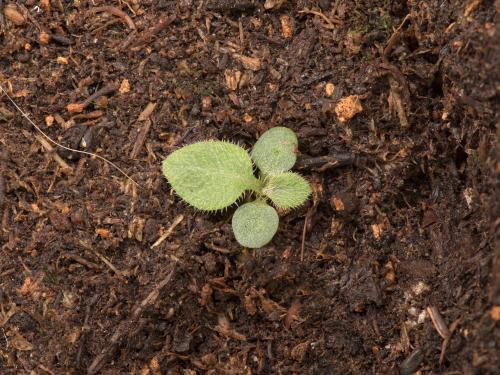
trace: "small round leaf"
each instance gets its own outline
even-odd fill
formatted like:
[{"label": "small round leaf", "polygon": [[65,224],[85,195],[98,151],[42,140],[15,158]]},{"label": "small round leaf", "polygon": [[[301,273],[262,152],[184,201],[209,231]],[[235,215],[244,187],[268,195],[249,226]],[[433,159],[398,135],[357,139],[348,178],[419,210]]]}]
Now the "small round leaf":
[{"label": "small round leaf", "polygon": [[245,203],[236,210],[232,219],[232,227],[236,240],[243,246],[251,248],[259,248],[270,242],[277,231],[279,223],[279,218],[275,209],[263,202],[256,201],[256,202]]},{"label": "small round leaf", "polygon": [[285,127],[274,127],[265,132],[257,141],[252,150],[251,156],[256,165],[264,174],[284,172],[291,169],[296,162],[298,142],[296,135],[292,130]]},{"label": "small round leaf", "polygon": [[219,210],[232,204],[247,190],[254,188],[257,180],[253,174],[253,165],[249,155],[242,147],[228,142],[216,141],[203,141],[182,147],[168,156],[162,163],[162,171],[172,187],[181,198],[191,205],[199,209],[209,211]]},{"label": "small round leaf", "polygon": [[305,202],[312,191],[309,184],[303,177],[296,173],[292,172],[283,172],[285,173],[273,174],[268,176],[262,191],[273,203],[277,208],[284,209],[289,209],[299,206]]}]

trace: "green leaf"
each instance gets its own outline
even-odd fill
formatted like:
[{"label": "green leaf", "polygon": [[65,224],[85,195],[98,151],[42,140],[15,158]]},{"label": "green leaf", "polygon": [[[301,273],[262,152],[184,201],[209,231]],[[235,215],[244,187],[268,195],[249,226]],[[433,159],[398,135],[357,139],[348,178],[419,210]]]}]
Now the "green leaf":
[{"label": "green leaf", "polygon": [[265,174],[283,172],[291,169],[296,161],[296,155],[298,144],[297,137],[293,131],[285,127],[274,127],[265,132],[257,141],[252,150],[251,155],[253,160],[260,170]]},{"label": "green leaf", "polygon": [[162,169],[163,173],[177,194],[189,204],[201,210],[212,211],[219,210],[232,204],[247,190],[260,188],[260,183],[253,174],[253,165],[249,155],[244,149],[237,145],[228,142],[216,141],[203,141],[180,148],[168,156],[162,163]]},{"label": "green leaf", "polygon": [[274,208],[261,201],[246,203],[239,207],[235,212],[232,219],[232,227],[236,240],[243,246],[251,248],[259,248],[270,242],[278,229],[279,219],[277,212]]},{"label": "green leaf", "polygon": [[283,173],[269,175],[266,180],[262,192],[266,196],[270,199],[277,208],[284,209],[293,208],[299,206],[305,202],[312,191],[309,184],[304,178],[298,174],[293,172],[285,172]]}]

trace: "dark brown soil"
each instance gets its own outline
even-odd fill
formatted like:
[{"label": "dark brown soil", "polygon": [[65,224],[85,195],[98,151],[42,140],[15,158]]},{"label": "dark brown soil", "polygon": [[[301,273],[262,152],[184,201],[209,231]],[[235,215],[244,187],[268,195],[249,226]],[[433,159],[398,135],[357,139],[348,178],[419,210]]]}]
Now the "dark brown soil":
[{"label": "dark brown soil", "polygon": [[[2,92],[0,106],[0,374],[412,374],[499,374],[500,292],[498,114],[499,102],[500,30],[495,26],[500,10],[499,1],[281,0],[220,0],[16,1],[0,1],[0,83],[9,95],[50,138],[68,147],[93,152],[112,161],[137,182],[137,186],[115,168],[97,158],[42,144],[44,139]],[[240,248],[229,227],[232,210],[211,216],[188,208],[172,193],[160,170],[161,159],[180,146],[207,138],[228,139],[250,148],[261,133],[278,124],[297,131],[300,147],[298,170],[311,181],[315,196],[302,208],[282,215],[280,229],[270,245],[255,251]],[[351,119],[355,103],[363,108]],[[165,241],[151,247],[164,234]]]}]

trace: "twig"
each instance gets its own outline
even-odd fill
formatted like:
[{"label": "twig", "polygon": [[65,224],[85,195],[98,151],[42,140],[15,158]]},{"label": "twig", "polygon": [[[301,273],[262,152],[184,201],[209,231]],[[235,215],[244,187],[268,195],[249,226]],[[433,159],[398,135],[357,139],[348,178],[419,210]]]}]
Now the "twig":
[{"label": "twig", "polygon": [[383,58],[387,58],[400,38],[402,28],[406,22],[410,17],[410,14],[407,14],[404,18],[401,23],[398,27],[393,33],[389,39],[386,46],[383,51]]},{"label": "twig", "polygon": [[148,133],[152,124],[150,117],[155,108],[157,104],[150,102],[138,117],[137,122],[142,122],[144,123],[141,129],[138,134],[133,148],[130,154],[130,159],[134,159],[138,156],[145,141]]},{"label": "twig", "polygon": [[54,149],[51,145],[46,139],[39,135],[34,135],[35,139],[43,146],[48,153],[52,155],[53,159],[59,164],[63,171],[70,173],[74,172],[73,171],[72,167],[71,167],[56,153]]},{"label": "twig", "polygon": [[438,334],[444,339],[449,339],[450,335],[450,331],[447,326],[440,314],[437,308],[433,306],[428,306],[427,311]]},{"label": "twig", "polygon": [[134,180],[126,173],[119,167],[114,163],[103,157],[97,154],[85,151],[77,150],[60,144],[52,139],[37,125],[32,121],[29,117],[17,104],[8,94],[6,90],[0,84],[0,89],[19,112],[22,116],[26,118],[31,125],[44,137],[53,144],[61,148],[69,151],[94,157],[103,161],[111,166],[117,170],[128,179],[138,186],[139,184]]},{"label": "twig", "polygon": [[218,252],[225,254],[231,254],[232,252],[232,251],[213,244],[208,242],[204,242],[205,247],[207,247],[207,248],[215,251]]},{"label": "twig", "polygon": [[340,20],[336,19],[331,19],[329,18],[324,14],[320,11],[312,10],[313,9],[304,8],[304,9],[298,12],[298,13],[303,14],[312,14],[320,17],[329,25],[328,29],[334,29],[336,28],[336,24],[340,24],[341,22]]},{"label": "twig", "polygon": [[171,280],[175,272],[175,263],[166,277],[159,283],[156,286],[133,310],[130,318],[123,321],[119,324],[115,332],[111,337],[109,344],[100,354],[96,356],[87,370],[87,375],[93,375],[99,372],[111,354],[115,349],[123,340],[128,331],[136,324],[146,307],[155,303],[161,291]]},{"label": "twig", "polygon": [[100,266],[94,263],[89,261],[86,259],[74,254],[68,253],[66,253],[62,255],[62,257],[73,260],[76,262],[81,264],[91,269],[100,270],[101,268]]},{"label": "twig", "polygon": [[323,190],[322,186],[322,182],[314,182],[312,185],[312,197],[313,203],[311,207],[309,208],[305,218],[304,223],[302,234],[301,243],[301,252],[300,257],[301,263],[304,259],[305,244],[307,232],[310,228],[309,228],[312,217],[316,214],[317,208],[320,200],[320,195],[322,195]]},{"label": "twig", "polygon": [[119,87],[117,83],[112,83],[105,86],[97,91],[82,102],[80,103],[72,103],[68,104],[67,109],[69,113],[76,112],[81,112],[87,107],[95,100],[100,97],[110,94],[116,91]]},{"label": "twig", "polygon": [[98,252],[94,250],[94,252],[101,261],[109,268],[123,281],[124,281],[124,273],[116,268],[109,260]]},{"label": "twig", "polygon": [[172,22],[176,20],[176,15],[172,15],[167,17],[164,16],[160,17],[159,21],[152,27],[145,31],[141,35],[137,35],[135,42],[132,37],[128,39],[121,45],[121,49],[126,49],[130,44],[132,48],[136,48],[146,43],[150,40],[157,34],[168,27]]},{"label": "twig", "polygon": [[357,155],[349,153],[335,153],[330,155],[310,158],[304,158],[299,160],[297,164],[297,168],[301,170],[313,170],[321,172],[325,172],[327,170],[341,167],[351,165],[357,166],[361,165],[365,161]]},{"label": "twig", "polygon": [[177,216],[174,220],[170,227],[167,230],[150,248],[152,249],[155,247],[159,246],[163,241],[169,237],[177,225],[184,219],[184,215],[180,214],[182,215]]},{"label": "twig", "polygon": [[135,30],[136,30],[136,27],[132,19],[126,13],[119,9],[115,7],[109,6],[103,6],[99,7],[96,7],[92,8],[87,11],[87,14],[93,14],[103,12],[109,13],[122,19],[124,23],[126,23],[130,29]]}]

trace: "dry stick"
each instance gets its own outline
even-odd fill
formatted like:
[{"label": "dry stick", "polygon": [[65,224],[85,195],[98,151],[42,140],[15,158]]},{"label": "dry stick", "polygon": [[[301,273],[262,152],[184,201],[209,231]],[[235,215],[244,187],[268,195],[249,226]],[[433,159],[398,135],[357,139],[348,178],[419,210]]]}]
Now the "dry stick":
[{"label": "dry stick", "polygon": [[385,48],[383,51],[383,58],[387,58],[392,51],[395,45],[399,40],[401,35],[401,32],[402,28],[407,21],[410,17],[410,14],[407,14],[404,18],[401,23],[398,27],[393,33],[389,39]]},{"label": "dry stick", "polygon": [[138,47],[143,44],[147,42],[160,32],[168,27],[172,22],[176,20],[176,15],[172,15],[167,17],[162,16],[159,20],[156,25],[145,31],[141,35],[137,35],[135,42],[132,36],[128,39],[121,45],[121,49],[126,49],[130,44],[132,48]]},{"label": "dry stick", "polygon": [[138,117],[137,122],[144,122],[143,126],[139,132],[132,150],[130,154],[130,159],[134,159],[138,156],[145,141],[149,131],[152,124],[150,117],[157,105],[158,104],[150,102]]},{"label": "dry stick", "polygon": [[155,247],[159,246],[164,240],[170,236],[177,225],[184,219],[184,215],[181,214],[174,219],[174,221],[164,234],[149,248],[153,249]]},{"label": "dry stick", "polygon": [[130,29],[135,30],[136,30],[136,27],[133,21],[126,13],[119,9],[115,7],[109,6],[101,6],[103,7],[98,7],[92,8],[87,11],[87,14],[93,14],[101,12],[105,12],[116,16],[120,18],[127,24]]},{"label": "dry stick", "polygon": [[168,274],[146,297],[142,302],[135,307],[130,318],[121,322],[115,332],[111,337],[109,344],[100,354],[96,356],[87,370],[87,375],[93,375],[99,372],[104,365],[108,358],[117,346],[123,341],[124,337],[132,327],[136,324],[146,307],[153,304],[159,296],[161,289],[165,287],[171,280],[175,271],[175,263]]},{"label": "dry stick", "polygon": [[308,14],[312,14],[320,17],[329,25],[328,29],[335,29],[336,27],[336,23],[338,24],[342,23],[340,20],[328,18],[326,15],[319,11],[311,10],[313,9],[304,8],[304,9],[298,12],[298,13],[303,14],[301,13]]},{"label": "dry stick", "polygon": [[44,147],[47,152],[51,154],[53,158],[60,166],[63,170],[64,171],[73,172],[73,169],[56,153],[55,153],[54,149],[51,145],[46,139],[39,135],[35,135],[35,139]]},{"label": "dry stick", "polygon": [[5,26],[5,22],[3,12],[3,2],[4,1],[0,0],[0,33],[3,33]]},{"label": "dry stick", "polygon": [[97,154],[85,151],[77,150],[60,144],[52,139],[37,125],[32,121],[29,117],[17,104],[8,94],[6,90],[0,84],[0,89],[19,112],[22,116],[26,118],[31,125],[44,137],[53,144],[61,148],[69,151],[94,157],[103,161],[111,166],[117,170],[136,185],[139,186],[139,184],[133,179],[130,176],[114,163],[103,157]]}]

